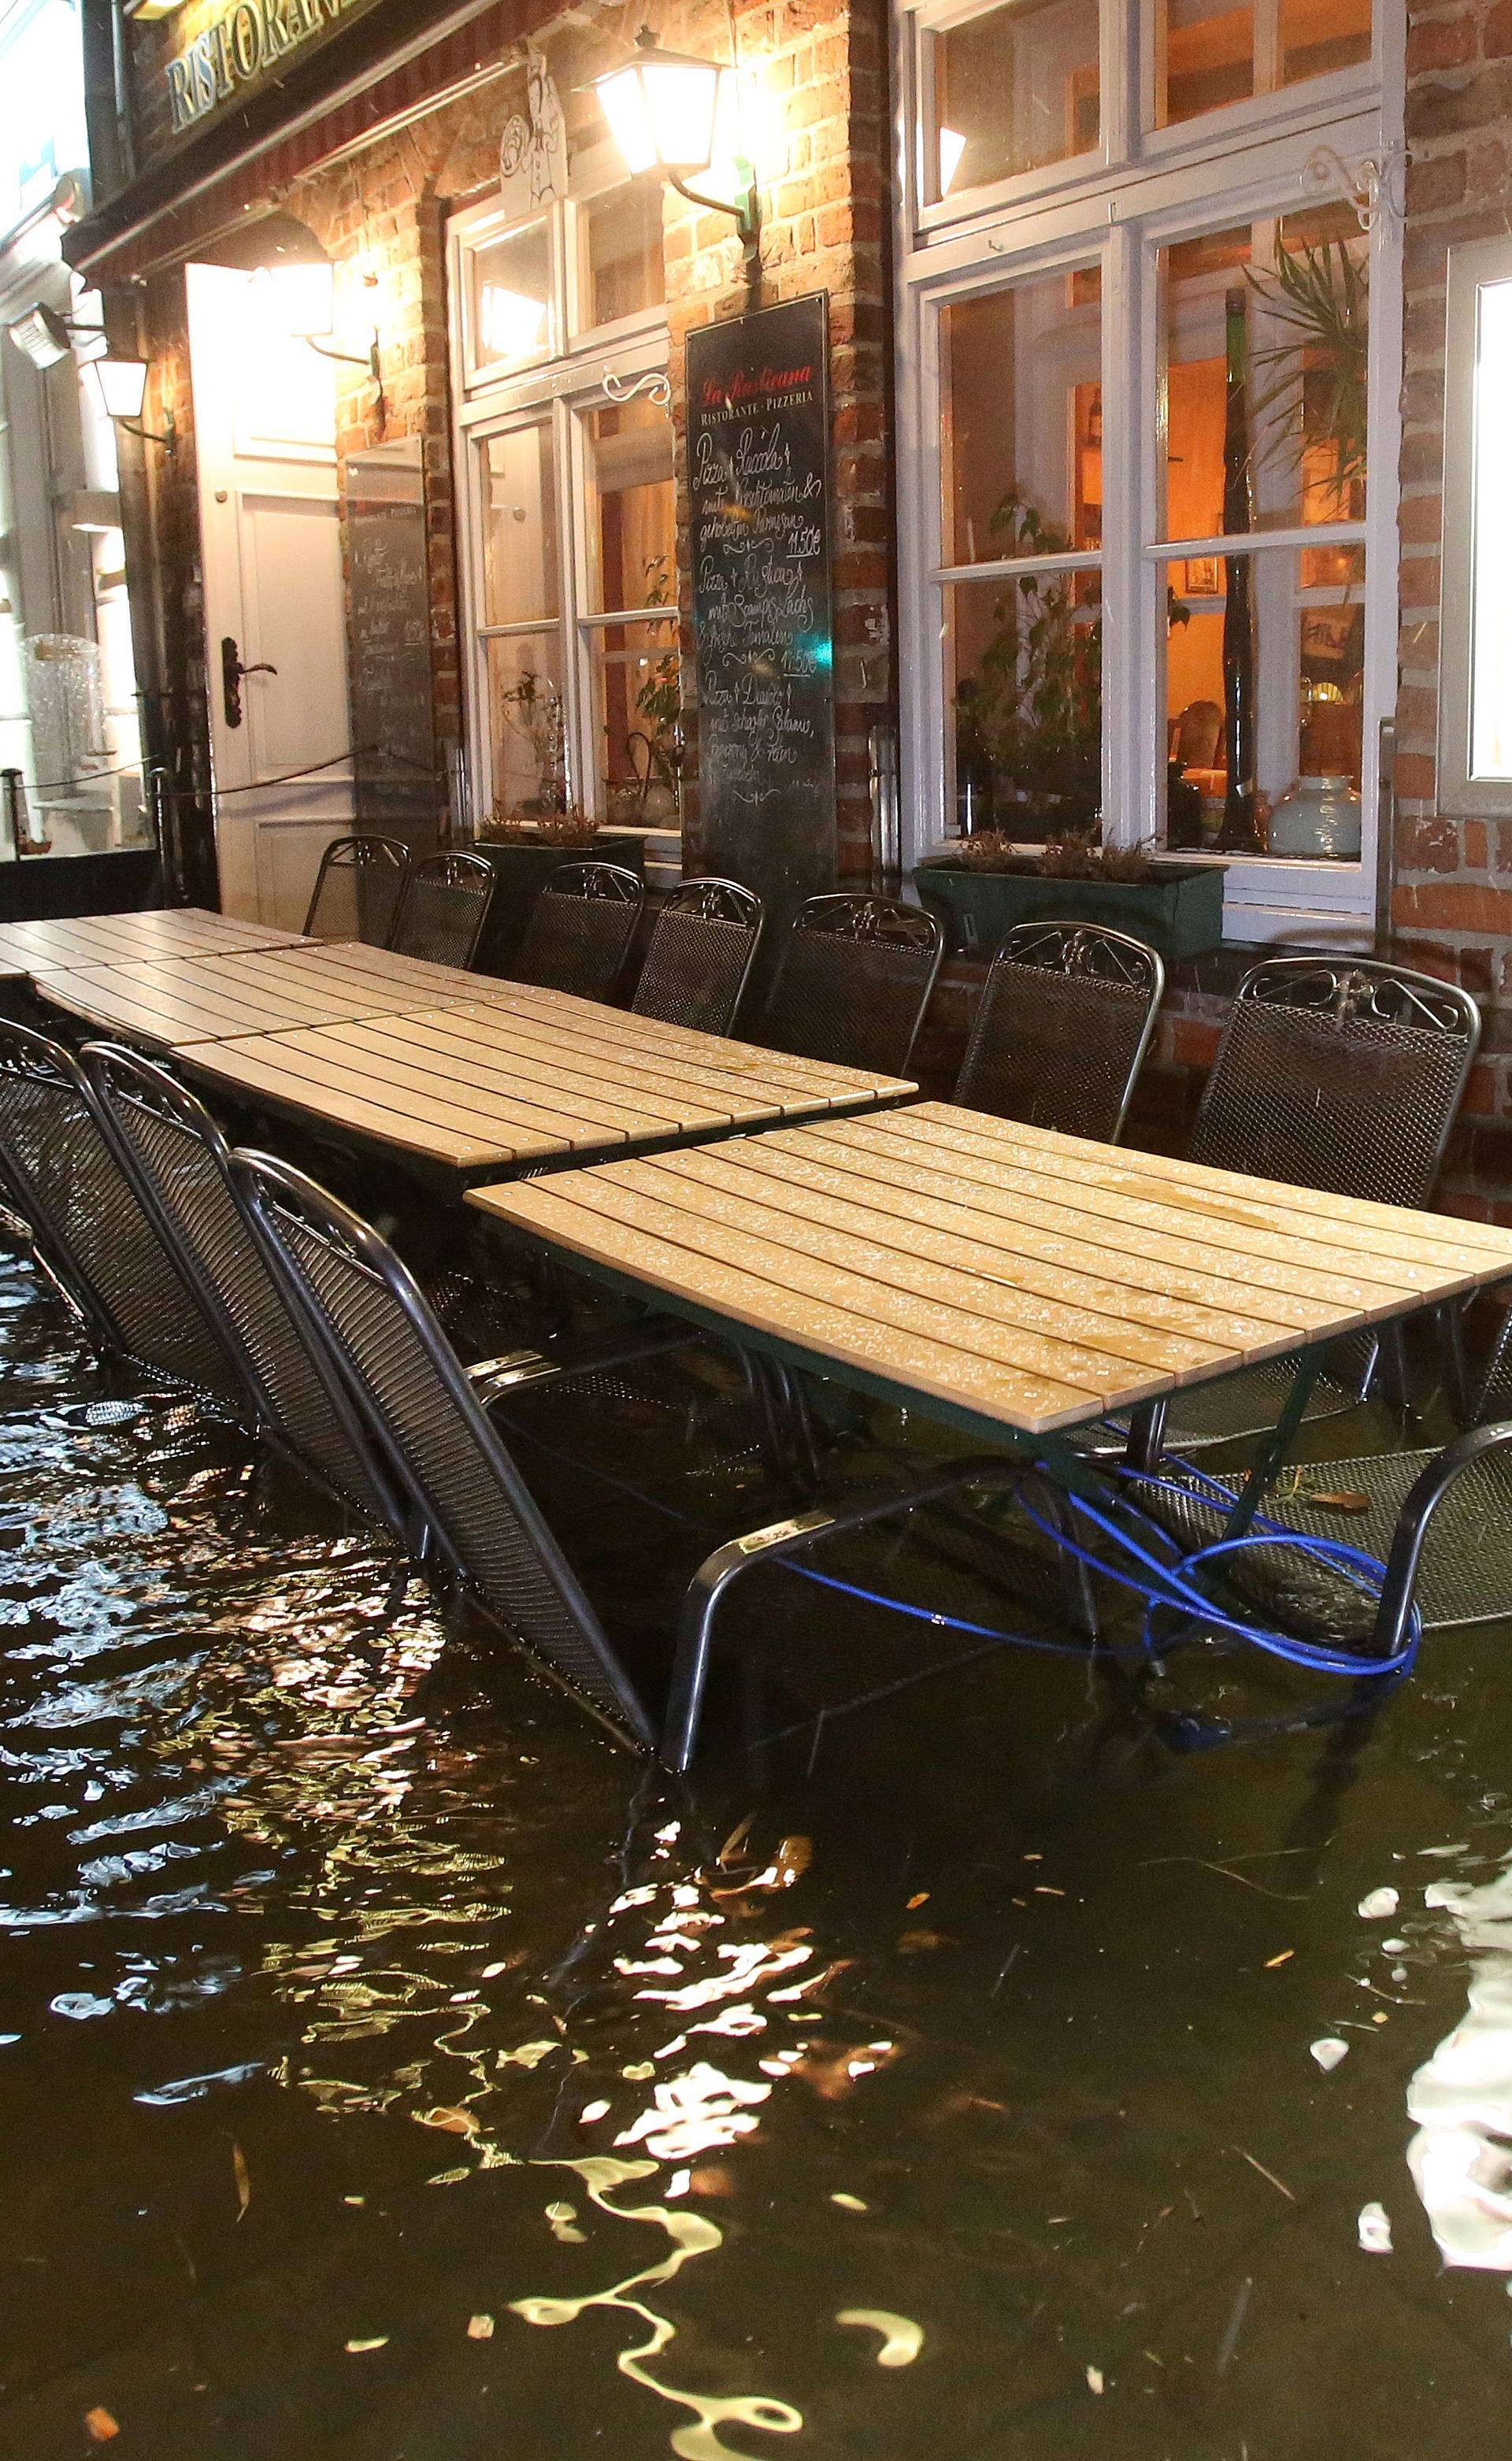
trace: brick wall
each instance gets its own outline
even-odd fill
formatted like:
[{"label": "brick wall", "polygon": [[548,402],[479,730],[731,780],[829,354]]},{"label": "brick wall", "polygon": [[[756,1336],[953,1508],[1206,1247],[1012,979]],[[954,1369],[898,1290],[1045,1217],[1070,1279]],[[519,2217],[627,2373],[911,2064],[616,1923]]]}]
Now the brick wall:
[{"label": "brick wall", "polygon": [[1512,0],[1411,0],[1408,30],[1406,132],[1411,151],[1404,256],[1404,346],[1396,865],[1393,916],[1397,956],[1462,981],[1484,1004],[1486,1036],[1445,1174],[1445,1202],[1458,1209],[1512,1221],[1512,824],[1491,818],[1447,816],[1437,809],[1436,771],[1443,461],[1446,254],[1451,245],[1505,233],[1512,222]]}]

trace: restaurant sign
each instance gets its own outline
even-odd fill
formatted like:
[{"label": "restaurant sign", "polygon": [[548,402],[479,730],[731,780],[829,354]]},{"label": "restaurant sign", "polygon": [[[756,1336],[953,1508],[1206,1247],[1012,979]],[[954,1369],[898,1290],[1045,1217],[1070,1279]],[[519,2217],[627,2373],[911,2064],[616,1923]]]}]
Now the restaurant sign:
[{"label": "restaurant sign", "polygon": [[235,0],[235,4],[196,35],[183,51],[167,62],[166,74],[172,129],[177,134],[192,127],[284,59],[287,55],[360,4],[360,0]]}]

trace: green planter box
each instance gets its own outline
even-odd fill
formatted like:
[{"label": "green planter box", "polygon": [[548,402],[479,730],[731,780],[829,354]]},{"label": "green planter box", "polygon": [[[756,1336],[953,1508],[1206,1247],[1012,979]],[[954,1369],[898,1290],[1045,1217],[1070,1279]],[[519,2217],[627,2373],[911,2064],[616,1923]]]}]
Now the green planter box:
[{"label": "green planter box", "polygon": [[497,842],[479,841],[469,849],[488,861],[495,873],[495,894],[477,964],[479,971],[505,975],[522,941],[532,905],[550,873],[563,864],[592,860],[608,862],[644,877],[646,844],[644,835],[601,835],[589,848],[574,849],[518,841]]},{"label": "green planter box", "polygon": [[989,872],[940,861],[920,864],[911,876],[923,905],[942,921],[951,952],[989,955],[1010,930],[1019,923],[1052,918],[1101,924],[1143,940],[1170,961],[1214,947],[1223,939],[1224,865],[1161,864],[1157,878],[1139,882],[1108,882]]}]

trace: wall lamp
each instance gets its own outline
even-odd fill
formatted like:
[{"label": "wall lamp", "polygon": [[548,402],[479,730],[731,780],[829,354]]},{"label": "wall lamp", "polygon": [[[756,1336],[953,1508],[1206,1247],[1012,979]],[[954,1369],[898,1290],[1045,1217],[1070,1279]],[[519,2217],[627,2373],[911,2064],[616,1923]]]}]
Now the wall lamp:
[{"label": "wall lamp", "polygon": [[[749,262],[756,247],[757,219],[755,175],[740,130],[739,74],[735,68],[659,47],[649,27],[641,27],[630,61],[592,81],[620,151],[632,176],[659,168],[676,192],[698,206],[733,215]],[[733,197],[705,193],[690,183],[711,172],[716,163],[734,170],[736,183]]]},{"label": "wall lamp", "polygon": [[149,363],[139,358],[106,356],[85,362],[86,373],[93,381],[105,417],[141,439],[160,444],[170,459],[177,453],[177,432],[172,411],[165,411],[162,432],[148,431],[140,423]]},{"label": "wall lamp", "polygon": [[341,350],[323,337],[332,334],[335,324],[335,266],[322,255],[293,262],[284,261],[270,268],[270,277],[277,285],[281,314],[291,338],[304,340],[318,355],[332,361],[364,367],[376,388],[380,421],[387,416],[379,351],[379,329],[373,323],[371,346],[365,353]]}]

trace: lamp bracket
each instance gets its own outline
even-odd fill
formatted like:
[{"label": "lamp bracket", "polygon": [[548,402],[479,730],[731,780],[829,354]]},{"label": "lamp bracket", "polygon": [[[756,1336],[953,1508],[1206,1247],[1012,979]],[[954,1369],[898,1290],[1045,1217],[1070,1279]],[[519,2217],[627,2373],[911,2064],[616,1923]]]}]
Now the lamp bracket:
[{"label": "lamp bracket", "polygon": [[728,214],[734,217],[748,267],[756,261],[758,242],[758,223],[754,172],[749,162],[738,160],[735,165],[741,182],[735,201],[700,193],[669,169],[666,174],[670,185],[687,201],[704,209]]},{"label": "lamp bracket", "polygon": [[178,448],[177,425],[171,411],[164,411],[164,431],[157,432],[148,430],[138,421],[120,419],[114,422],[117,427],[143,440],[157,443],[162,446],[168,459],[175,458]]},{"label": "lamp bracket", "polygon": [[1371,233],[1383,214],[1394,225],[1404,218],[1406,177],[1410,157],[1407,146],[1393,141],[1376,156],[1367,156],[1348,163],[1331,144],[1319,144],[1308,159],[1299,179],[1304,193],[1315,199],[1344,195],[1352,206],[1362,232]]},{"label": "lamp bracket", "polygon": [[667,407],[671,401],[671,384],[669,375],[664,372],[648,372],[632,381],[628,381],[607,368],[602,378],[602,390],[607,400],[616,405],[623,405],[643,395],[659,407]]}]

